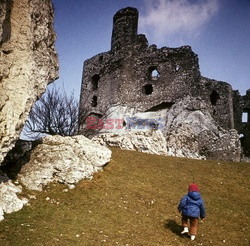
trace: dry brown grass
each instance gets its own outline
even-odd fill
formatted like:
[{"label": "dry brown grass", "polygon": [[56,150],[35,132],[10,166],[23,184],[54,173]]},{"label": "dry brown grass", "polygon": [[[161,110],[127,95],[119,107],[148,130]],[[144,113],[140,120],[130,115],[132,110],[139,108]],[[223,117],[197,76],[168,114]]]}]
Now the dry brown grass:
[{"label": "dry brown grass", "polygon": [[[250,200],[249,185],[250,163],[229,163],[214,161],[203,161],[180,158],[157,156],[131,151],[124,151],[113,148],[112,161],[106,166],[104,171],[95,175],[93,181],[82,181],[74,189],[67,192],[62,192],[66,187],[62,185],[54,184],[46,188],[46,192],[36,193],[37,200],[31,200],[31,205],[18,212],[6,216],[5,220],[0,223],[1,230],[0,235],[0,245],[6,246],[47,245],[73,246],[80,245],[171,245],[249,245],[249,208]],[[188,185],[193,181],[198,183],[204,199],[207,211],[207,217],[203,224],[199,224],[197,239],[192,243],[188,237],[181,236],[180,216],[176,208],[181,198],[186,192]],[[45,197],[51,198],[48,202]]]}]

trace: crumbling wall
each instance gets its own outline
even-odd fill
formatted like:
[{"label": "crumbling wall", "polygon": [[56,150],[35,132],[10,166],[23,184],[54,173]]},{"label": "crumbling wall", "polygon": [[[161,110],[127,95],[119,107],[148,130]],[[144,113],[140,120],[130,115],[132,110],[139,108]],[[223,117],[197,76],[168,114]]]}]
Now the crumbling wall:
[{"label": "crumbling wall", "polygon": [[54,17],[52,5],[50,0],[5,0],[0,2],[1,11],[0,16],[0,63],[1,61],[0,75],[0,164],[4,157],[9,150],[13,147],[15,142],[19,137],[21,131],[32,105],[45,90],[47,84],[58,78],[58,60],[54,45],[56,36],[53,27],[53,21]]},{"label": "crumbling wall", "polygon": [[[85,61],[82,89],[81,106],[89,111],[103,114],[107,109],[111,105],[119,103],[133,107],[137,106],[141,110],[148,110],[157,105],[164,103],[173,103],[178,99],[192,94],[191,88],[195,86],[199,77],[198,59],[189,46],[185,46],[180,48],[166,48],[158,49],[153,46],[146,49],[142,52],[134,51],[132,56],[120,57],[120,53],[117,55],[111,52],[99,55],[90,60]],[[158,73],[158,76],[152,76],[153,72]]]},{"label": "crumbling wall", "polygon": [[145,36],[137,33],[138,17],[138,11],[133,8],[127,8],[118,12],[114,17],[114,26],[112,35],[111,50],[108,52],[102,53],[90,59],[85,61],[84,66],[80,104],[80,122],[83,122],[86,117],[91,114],[103,116],[109,107],[117,104],[126,105],[130,107],[137,107],[138,109],[146,111],[158,106],[168,107],[180,98],[197,92],[196,88],[200,75],[197,55],[193,52],[190,46],[185,46],[178,48],[170,48],[164,47],[158,50],[155,44],[148,47],[148,42]]},{"label": "crumbling wall", "polygon": [[237,129],[238,133],[241,134],[241,142],[243,150],[244,155],[248,157],[250,157],[250,89],[248,89],[245,96],[241,96],[238,91],[234,91],[234,111],[235,129]]},{"label": "crumbling wall", "polygon": [[202,92],[200,96],[205,100],[210,107],[209,108],[210,113],[218,124],[225,129],[229,130],[234,128],[234,122],[233,99],[233,91],[231,85],[225,82],[213,80],[208,78],[202,77],[201,80],[201,85],[202,83],[201,90]]},{"label": "crumbling wall", "polygon": [[235,128],[241,133],[239,130],[244,128],[244,134],[247,135],[249,124],[242,125],[240,118],[243,111],[250,112],[248,101],[249,92],[247,97],[236,96],[230,84],[224,82],[202,77],[200,73],[198,57],[192,50],[190,46],[184,46],[177,48],[173,48],[163,47],[159,49],[156,45],[149,46],[145,35],[137,33],[138,19],[138,11],[133,8],[129,7],[119,11],[114,15],[113,22],[113,28],[111,42],[111,50],[97,55],[85,61],[84,66],[80,101],[79,122],[79,133],[93,135],[100,133],[99,129],[95,130],[91,130],[86,129],[86,120],[88,116],[94,117],[98,120],[107,118],[111,108],[117,108],[117,106],[126,107],[137,112],[160,112],[170,109],[176,102],[188,96],[195,98],[199,98],[206,102],[206,109],[218,126],[227,131]]},{"label": "crumbling wall", "polygon": [[244,152],[244,154],[248,157],[250,157],[250,89],[248,89],[246,95],[242,97],[243,105],[243,113],[245,113],[246,119],[246,121],[244,122],[242,122],[243,127],[242,128],[242,132],[241,132],[243,135],[242,144]]},{"label": "crumbling wall", "polygon": [[174,104],[177,100],[186,96],[200,97],[208,102],[208,109],[213,116],[217,123],[227,129],[232,129],[234,126],[232,104],[232,89],[229,84],[201,77],[199,69],[198,57],[192,50],[190,46],[185,46],[178,48],[171,48],[163,47],[158,49],[156,45],[149,46],[145,35],[137,35],[138,17],[138,10],[129,7],[119,11],[114,15],[111,48],[109,52],[103,53],[85,61],[83,75],[80,108],[80,113],[81,123],[90,114],[102,117],[110,106],[118,104],[136,108],[142,111],[150,111],[159,108],[169,107]]}]

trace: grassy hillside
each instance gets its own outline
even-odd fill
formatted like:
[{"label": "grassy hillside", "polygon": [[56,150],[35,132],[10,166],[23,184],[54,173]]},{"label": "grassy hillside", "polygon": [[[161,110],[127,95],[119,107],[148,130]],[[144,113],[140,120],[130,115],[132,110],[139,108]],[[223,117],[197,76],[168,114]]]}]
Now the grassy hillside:
[{"label": "grassy hillside", "polygon": [[[26,191],[24,195],[35,195],[37,199],[32,199],[29,206],[18,212],[6,216],[5,220],[0,223],[0,245],[6,246],[49,245],[71,246],[80,245],[172,245],[249,245],[250,195],[250,163],[227,163],[215,161],[203,161],[180,158],[157,156],[131,151],[124,151],[117,149],[113,149],[112,159],[102,172],[95,175],[93,180],[80,182],[75,189],[66,191],[67,187],[57,184],[52,184],[41,193]],[[204,199],[207,211],[207,217],[204,222],[199,224],[197,239],[192,243],[188,237],[181,236],[180,215],[177,211],[177,206],[181,198],[187,191],[188,185],[193,181],[198,183]]]}]

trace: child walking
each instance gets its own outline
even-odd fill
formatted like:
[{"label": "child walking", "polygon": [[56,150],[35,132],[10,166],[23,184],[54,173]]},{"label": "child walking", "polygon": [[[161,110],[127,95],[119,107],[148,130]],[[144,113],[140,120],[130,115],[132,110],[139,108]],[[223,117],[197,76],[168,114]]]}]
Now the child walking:
[{"label": "child walking", "polygon": [[205,209],[204,202],[199,191],[198,185],[194,183],[193,183],[189,185],[188,192],[180,201],[179,205],[178,206],[178,211],[183,213],[182,214],[182,225],[184,228],[181,234],[187,233],[189,232],[188,225],[188,219],[190,222],[190,232],[191,240],[194,240],[197,234],[198,220],[200,216],[201,220],[205,218]]}]

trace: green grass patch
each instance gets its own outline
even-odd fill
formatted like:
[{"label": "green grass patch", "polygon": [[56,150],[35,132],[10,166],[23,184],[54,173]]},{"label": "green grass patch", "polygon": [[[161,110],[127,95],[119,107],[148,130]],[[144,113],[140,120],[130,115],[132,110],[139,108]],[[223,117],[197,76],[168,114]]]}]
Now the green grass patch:
[{"label": "green grass patch", "polygon": [[[249,163],[236,163],[194,160],[189,159],[159,156],[113,148],[112,161],[104,168],[103,172],[96,173],[92,181],[86,180],[80,182],[75,189],[63,192],[67,187],[59,184],[52,184],[46,188],[44,192],[38,192],[24,191],[24,195],[36,195],[36,199],[30,200],[30,206],[26,206],[20,211],[5,216],[5,220],[0,223],[0,245],[7,246],[25,246],[58,245],[62,246],[91,245],[171,245],[249,245],[249,210],[250,198],[249,185],[250,167]],[[180,215],[177,211],[177,206],[181,198],[187,191],[188,185],[194,181],[198,183],[207,208],[207,217],[204,222],[199,224],[197,239],[192,243],[188,237],[180,235],[182,229],[180,225]]]}]

